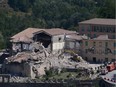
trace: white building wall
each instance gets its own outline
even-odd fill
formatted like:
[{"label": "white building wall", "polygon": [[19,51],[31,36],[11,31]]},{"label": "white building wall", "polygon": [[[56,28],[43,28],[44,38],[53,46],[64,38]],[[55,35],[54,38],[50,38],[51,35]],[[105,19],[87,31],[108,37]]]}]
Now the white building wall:
[{"label": "white building wall", "polygon": [[64,35],[55,35],[57,36],[53,36],[52,39],[52,51],[57,51],[63,49],[65,44],[64,39]]},{"label": "white building wall", "polygon": [[64,48],[65,42],[55,42],[57,43],[53,43],[53,52],[55,50],[59,50]]}]

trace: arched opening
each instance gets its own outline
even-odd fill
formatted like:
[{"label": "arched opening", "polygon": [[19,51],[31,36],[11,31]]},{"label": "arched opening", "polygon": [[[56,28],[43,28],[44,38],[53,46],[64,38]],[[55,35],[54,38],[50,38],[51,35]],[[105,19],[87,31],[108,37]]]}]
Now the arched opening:
[{"label": "arched opening", "polygon": [[51,43],[51,36],[43,32],[42,33],[36,34],[34,38],[37,42],[41,42],[46,49]]}]

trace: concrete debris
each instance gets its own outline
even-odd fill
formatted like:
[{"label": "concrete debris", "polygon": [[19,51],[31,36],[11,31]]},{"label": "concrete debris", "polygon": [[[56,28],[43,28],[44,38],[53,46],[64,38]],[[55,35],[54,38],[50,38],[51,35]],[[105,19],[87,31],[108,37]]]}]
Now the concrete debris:
[{"label": "concrete debris", "polygon": [[[89,69],[92,67],[90,66],[89,66],[87,62],[80,56],[79,56],[75,53],[73,51],[73,55],[68,52],[64,52],[63,50],[59,50],[58,52],[54,53],[49,53],[47,50],[47,48],[43,48],[45,47],[40,43],[33,43],[32,47],[33,51],[34,52],[21,52],[16,54],[16,55],[6,59],[6,64],[9,63],[9,64],[12,63],[16,62],[21,63],[26,63],[30,64],[30,67],[32,67],[30,72],[31,72],[30,78],[31,77],[38,77],[42,75],[45,75],[45,69],[49,70],[52,67],[57,67],[59,71],[60,74],[61,69],[64,68],[68,68],[75,69],[75,68],[77,69],[81,67],[82,68]],[[74,57],[78,60],[80,61],[75,61],[70,58]],[[13,79],[15,79],[14,77]]]},{"label": "concrete debris", "polygon": [[25,83],[29,81],[30,80],[32,79],[28,77],[22,77],[14,76],[10,78],[10,82],[21,83]]}]

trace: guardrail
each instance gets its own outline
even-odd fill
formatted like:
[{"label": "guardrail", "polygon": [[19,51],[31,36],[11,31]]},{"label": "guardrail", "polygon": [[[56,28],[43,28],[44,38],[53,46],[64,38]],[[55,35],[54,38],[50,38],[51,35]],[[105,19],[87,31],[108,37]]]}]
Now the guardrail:
[{"label": "guardrail", "polygon": [[1,81],[1,83],[9,83],[10,81],[11,75],[9,74],[0,74],[0,78],[2,78]]}]

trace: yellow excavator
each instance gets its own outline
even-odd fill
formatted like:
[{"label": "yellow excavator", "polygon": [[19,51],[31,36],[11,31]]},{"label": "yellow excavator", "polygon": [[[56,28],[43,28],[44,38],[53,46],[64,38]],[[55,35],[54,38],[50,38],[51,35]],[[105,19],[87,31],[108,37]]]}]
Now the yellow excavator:
[{"label": "yellow excavator", "polygon": [[78,56],[78,54],[72,50],[64,50],[65,53],[67,53],[71,54],[72,58],[71,57],[72,60],[80,62],[80,56]]}]

